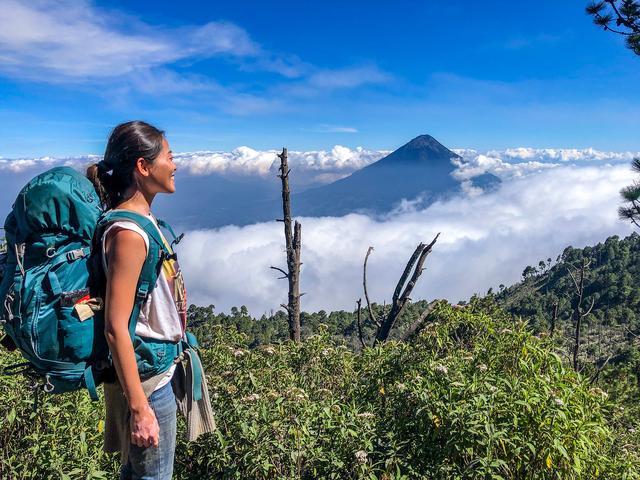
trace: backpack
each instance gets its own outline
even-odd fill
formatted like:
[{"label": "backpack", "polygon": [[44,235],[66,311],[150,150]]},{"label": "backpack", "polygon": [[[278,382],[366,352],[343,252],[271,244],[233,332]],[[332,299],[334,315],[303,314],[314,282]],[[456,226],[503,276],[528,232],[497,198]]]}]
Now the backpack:
[{"label": "backpack", "polygon": [[[7,248],[0,287],[0,320],[7,335],[27,361],[24,365],[27,374],[44,379],[43,390],[49,393],[60,393],[86,388],[93,400],[98,400],[96,386],[114,374],[104,332],[104,317],[103,298],[106,287],[101,258],[101,237],[107,226],[114,221],[124,219],[136,222],[149,236],[149,249],[138,281],[134,307],[128,324],[141,377],[146,378],[167,370],[179,352],[180,346],[170,342],[147,339],[134,334],[141,306],[154,288],[164,259],[171,254],[151,220],[135,212],[120,210],[103,212],[93,184],[82,174],[69,167],[56,167],[35,177],[21,190],[5,223]],[[169,230],[176,244],[179,240],[166,223],[158,221],[159,225]]]}]

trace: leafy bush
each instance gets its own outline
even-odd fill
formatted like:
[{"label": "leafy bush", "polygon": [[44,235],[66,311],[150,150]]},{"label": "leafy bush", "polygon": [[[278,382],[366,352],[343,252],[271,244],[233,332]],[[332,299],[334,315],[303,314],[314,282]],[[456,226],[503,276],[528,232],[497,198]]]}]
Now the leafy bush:
[{"label": "leafy bush", "polygon": [[[472,306],[459,309],[443,305],[435,314],[435,320],[410,344],[391,342],[356,353],[334,343],[325,328],[299,345],[286,343],[247,349],[247,338],[232,328],[207,327],[207,347],[202,353],[219,430],[188,444],[179,437],[174,478],[337,479],[355,478],[414,479],[611,479],[638,478],[635,452],[617,448],[616,433],[606,420],[615,411],[603,391],[591,387],[563,364],[546,340],[531,335],[522,324],[506,323],[500,315],[490,315]],[[0,393],[5,400],[0,406],[1,478],[60,478],[64,471],[70,478],[84,478],[104,469],[113,478],[116,467],[114,458],[100,453],[99,423],[103,413],[102,405],[92,404],[84,393],[45,399],[35,419],[24,383],[15,378],[2,378]]]},{"label": "leafy bush", "polygon": [[[0,471],[0,479],[44,479],[48,478],[63,479],[111,479],[116,468],[115,460],[102,452],[102,431],[104,427],[104,409],[102,402],[92,402],[84,391],[55,396],[42,394],[36,395],[29,387],[31,382],[21,375],[11,376],[0,375]],[[22,357],[2,351],[0,355],[0,369],[23,361]]]}]

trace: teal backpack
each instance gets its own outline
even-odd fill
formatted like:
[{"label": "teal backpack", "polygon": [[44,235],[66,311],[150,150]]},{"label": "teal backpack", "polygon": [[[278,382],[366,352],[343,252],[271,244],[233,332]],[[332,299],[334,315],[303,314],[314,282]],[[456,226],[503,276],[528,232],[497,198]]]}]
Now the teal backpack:
[{"label": "teal backpack", "polygon": [[[129,329],[141,378],[147,378],[167,370],[181,351],[182,344],[148,339],[134,335],[141,306],[154,288],[164,259],[171,255],[153,222],[140,214],[124,210],[102,211],[99,199],[92,183],[84,176],[70,167],[56,167],[35,177],[21,190],[5,223],[6,255],[0,257],[0,323],[4,323],[6,337],[2,344],[9,343],[18,348],[28,362],[9,367],[8,371],[25,373],[36,380],[35,386],[49,393],[60,393],[86,388],[92,399],[97,400],[96,386],[114,375],[104,331],[103,297],[105,289],[105,276],[102,266],[100,241],[105,228],[116,220],[131,220],[142,228],[150,238],[148,253],[139,278],[134,305],[129,322]],[[170,231],[175,243],[180,241],[166,223],[158,220],[160,226]]]}]

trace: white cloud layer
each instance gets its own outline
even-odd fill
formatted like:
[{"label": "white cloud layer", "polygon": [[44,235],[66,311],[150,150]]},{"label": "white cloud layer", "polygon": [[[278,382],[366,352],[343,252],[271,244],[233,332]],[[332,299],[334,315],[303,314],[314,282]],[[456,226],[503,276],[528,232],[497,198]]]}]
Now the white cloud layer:
[{"label": "white cloud layer", "polygon": [[[356,300],[362,296],[361,276],[364,255],[369,245],[376,247],[369,261],[369,285],[372,298],[380,302],[388,299],[407,260],[419,242],[430,241],[438,231],[442,234],[426,264],[426,269],[413,295],[414,299],[445,298],[456,301],[500,284],[510,284],[518,280],[524,267],[550,257],[555,258],[568,244],[577,247],[599,242],[614,234],[625,235],[632,231],[630,226],[618,220],[619,190],[634,179],[628,166],[614,166],[563,166],[509,179],[494,193],[439,202],[424,210],[412,210],[410,202],[395,214],[382,220],[354,214],[339,218],[305,218],[301,220],[303,241],[301,287],[306,294],[302,299],[302,308],[307,311],[353,308]],[[256,315],[276,309],[286,298],[286,285],[269,266],[284,266],[282,225],[274,222],[243,227],[225,227],[217,230],[189,232],[180,246],[181,263],[185,272],[191,302],[199,304],[215,304],[219,311],[227,311],[231,306],[244,304]]]},{"label": "white cloud layer", "polygon": [[[494,174],[503,179],[519,177],[568,164],[628,164],[634,157],[640,157],[640,152],[608,152],[591,149],[536,149],[520,147],[503,150],[491,150],[483,153],[472,149],[452,149],[463,158],[455,163],[457,170],[455,174],[461,181],[486,172]],[[206,151],[174,153],[174,157],[178,165],[192,175],[203,175],[215,173],[232,173],[238,175],[254,175],[267,176],[276,172],[279,162],[277,155],[280,150],[257,150],[244,145],[227,152]],[[289,162],[292,167],[307,172],[317,172],[316,178],[322,183],[342,177],[377,161],[391,152],[384,150],[372,150],[361,147],[352,148],[336,145],[330,150],[302,151],[289,151]],[[34,170],[56,165],[75,165],[80,166],[97,161],[101,158],[95,154],[72,158],[66,157],[61,158],[49,157],[17,159],[4,159],[0,157],[0,171],[19,171]]]},{"label": "white cloud layer", "polygon": [[[215,152],[209,151],[174,153],[174,159],[180,168],[193,175],[203,175],[215,173],[230,173],[242,175],[270,175],[276,171],[279,165],[278,150],[259,151],[245,146],[241,146],[229,152]],[[390,152],[385,151],[369,150],[359,147],[353,149],[336,144],[331,150],[305,151],[288,151],[290,167],[305,171],[316,172],[321,175],[325,172],[331,179],[333,175],[345,175],[363,167],[379,159]],[[78,167],[99,161],[101,157],[96,155],[87,155],[79,157],[69,158],[44,157],[28,159],[0,159],[0,171],[22,172],[31,169],[35,171],[58,165],[74,165]]]},{"label": "white cloud layer", "polygon": [[640,157],[640,152],[609,152],[596,150],[592,148],[582,149],[539,149],[521,147],[502,150],[490,150],[484,153],[473,149],[454,149],[452,150],[463,158],[455,163],[458,167],[455,176],[462,180],[487,172],[504,179],[519,177],[568,164],[575,165],[592,163],[601,164],[629,164],[634,157]]},{"label": "white cloud layer", "polygon": [[79,157],[49,157],[6,159],[0,157],[0,172],[20,173],[32,171],[36,174],[47,169],[57,166],[67,165],[75,168],[79,168],[100,161],[102,157],[97,155],[87,155]]}]

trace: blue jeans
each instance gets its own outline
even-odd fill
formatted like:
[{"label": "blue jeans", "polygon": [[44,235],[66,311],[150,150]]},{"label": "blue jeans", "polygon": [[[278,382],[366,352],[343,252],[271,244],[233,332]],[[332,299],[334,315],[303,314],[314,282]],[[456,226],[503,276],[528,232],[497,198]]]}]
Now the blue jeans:
[{"label": "blue jeans", "polygon": [[152,393],[149,399],[149,404],[155,413],[159,426],[159,442],[158,447],[141,447],[131,444],[129,448],[128,463],[121,467],[120,480],[170,480],[173,472],[176,437],[176,403],[171,382]]}]

